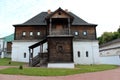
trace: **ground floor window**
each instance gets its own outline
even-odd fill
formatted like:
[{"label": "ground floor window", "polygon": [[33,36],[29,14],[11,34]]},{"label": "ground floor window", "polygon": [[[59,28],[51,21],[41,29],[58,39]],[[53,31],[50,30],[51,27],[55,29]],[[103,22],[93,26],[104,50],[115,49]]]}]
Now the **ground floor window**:
[{"label": "ground floor window", "polygon": [[80,51],[78,51],[78,57],[80,57]]},{"label": "ground floor window", "polygon": [[26,58],[26,53],[24,53],[24,58]]},{"label": "ground floor window", "polygon": [[86,51],[86,57],[90,56],[88,55],[88,51]]}]

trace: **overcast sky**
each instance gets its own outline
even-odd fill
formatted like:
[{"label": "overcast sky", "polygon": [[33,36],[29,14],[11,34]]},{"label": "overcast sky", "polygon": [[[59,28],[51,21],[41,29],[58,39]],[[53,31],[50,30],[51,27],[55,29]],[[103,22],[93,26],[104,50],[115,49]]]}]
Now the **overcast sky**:
[{"label": "overcast sky", "polygon": [[97,36],[100,36],[103,32],[107,31],[108,32],[112,31],[112,32],[116,31],[119,27],[120,23],[120,1],[118,0],[0,0],[0,37],[3,37],[8,35],[14,33],[14,27],[11,25],[16,24],[18,24],[23,23],[29,19],[33,17],[43,11],[48,11],[46,10],[51,9],[51,11],[54,11],[60,7],[63,9],[67,9],[77,15],[84,20],[90,23],[98,24],[97,29]]}]

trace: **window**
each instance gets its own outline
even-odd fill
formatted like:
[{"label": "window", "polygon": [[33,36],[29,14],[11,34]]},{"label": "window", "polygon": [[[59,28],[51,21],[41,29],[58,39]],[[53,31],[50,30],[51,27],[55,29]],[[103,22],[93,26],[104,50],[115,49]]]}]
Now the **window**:
[{"label": "window", "polygon": [[84,31],[83,34],[85,37],[87,35],[87,31]]},{"label": "window", "polygon": [[26,36],[26,32],[24,32],[26,31],[22,32],[22,36]]},{"label": "window", "polygon": [[78,57],[80,57],[80,51],[78,51]]},{"label": "window", "polygon": [[76,30],[74,33],[75,36],[79,35],[79,34]]},{"label": "window", "polygon": [[61,15],[61,12],[58,12],[58,15]]},{"label": "window", "polygon": [[26,58],[26,53],[24,53],[24,58]]},{"label": "window", "polygon": [[40,36],[40,32],[37,32],[37,36]]},{"label": "window", "polygon": [[58,52],[62,53],[63,51],[63,47],[62,46],[58,46]]},{"label": "window", "polygon": [[31,30],[30,35],[31,36],[33,36],[33,32]]},{"label": "window", "polygon": [[88,55],[88,51],[86,51],[86,57],[90,56]]}]

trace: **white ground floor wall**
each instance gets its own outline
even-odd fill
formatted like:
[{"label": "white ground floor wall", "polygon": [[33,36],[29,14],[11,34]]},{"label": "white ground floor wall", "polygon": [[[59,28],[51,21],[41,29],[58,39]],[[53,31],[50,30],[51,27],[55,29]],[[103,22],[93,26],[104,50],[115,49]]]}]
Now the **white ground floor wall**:
[{"label": "white ground floor wall", "polygon": [[[11,54],[12,61],[26,62],[29,62],[29,48],[28,47],[38,42],[39,41],[31,41],[33,42],[29,41],[24,42],[26,41],[22,42],[24,41],[14,41],[12,45],[12,56]],[[34,49],[33,53],[34,51],[33,57],[37,55],[40,51],[40,47],[34,48]],[[43,50],[45,53],[46,47],[46,46],[42,47],[45,49]]]},{"label": "white ground floor wall", "polygon": [[[99,64],[99,50],[98,41],[73,41],[73,55],[74,63],[77,64]],[[28,41],[24,42],[26,41],[22,42],[24,41],[19,42],[21,41],[14,41],[12,45],[12,61],[28,62],[29,62],[29,51],[28,47],[33,44],[37,42],[37,41],[32,42]],[[32,56],[36,56],[40,51],[40,47],[38,47],[34,49],[34,55]],[[46,42],[43,46],[44,52],[46,52],[47,48],[47,44]]]},{"label": "white ground floor wall", "polygon": [[99,50],[98,41],[75,41],[73,42],[73,46],[74,60],[75,64],[99,64]]}]

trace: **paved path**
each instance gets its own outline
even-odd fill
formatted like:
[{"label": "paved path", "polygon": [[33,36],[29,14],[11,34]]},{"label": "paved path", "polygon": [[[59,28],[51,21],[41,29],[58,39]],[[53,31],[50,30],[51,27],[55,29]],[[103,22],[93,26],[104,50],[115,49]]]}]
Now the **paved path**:
[{"label": "paved path", "polygon": [[17,67],[15,66],[0,66],[0,69],[3,69],[13,67]]},{"label": "paved path", "polygon": [[33,76],[29,76],[15,75],[8,75],[0,74],[0,80],[120,80],[120,68],[118,68],[116,69],[110,70],[98,72],[89,73],[79,74],[67,76],[63,76],[51,77],[45,77]]}]

